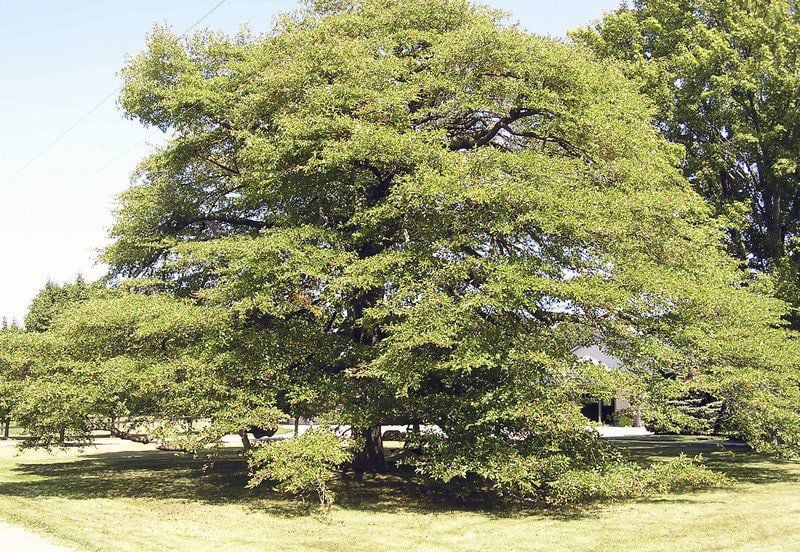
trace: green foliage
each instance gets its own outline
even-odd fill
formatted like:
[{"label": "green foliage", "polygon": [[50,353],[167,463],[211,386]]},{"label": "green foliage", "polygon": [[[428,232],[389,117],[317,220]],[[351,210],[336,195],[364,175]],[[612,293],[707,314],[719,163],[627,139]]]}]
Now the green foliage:
[{"label": "green foliage", "polygon": [[[794,0],[775,0],[756,2],[745,0],[639,0],[606,16],[596,27],[577,30],[571,36],[602,57],[622,61],[625,72],[638,80],[659,109],[656,124],[668,139],[685,147],[685,173],[695,188],[728,219],[730,249],[737,257],[757,269],[773,271],[780,279],[790,278],[780,285],[781,297],[799,305],[797,269],[800,258],[796,243],[800,226],[797,205],[800,195],[800,156],[800,118],[794,106],[800,101],[800,67],[796,52],[800,44],[800,15]],[[787,260],[793,267],[780,266]]]},{"label": "green foliage", "polygon": [[28,331],[43,332],[47,330],[55,317],[72,305],[88,300],[93,291],[98,292],[100,288],[96,285],[88,285],[79,275],[73,282],[61,285],[48,281],[45,286],[34,298],[24,319],[25,327]]},{"label": "green foliage", "polygon": [[250,385],[241,372],[231,373],[231,365],[238,365],[235,347],[224,347],[229,338],[228,316],[221,309],[201,308],[189,301],[163,295],[144,295],[110,292],[73,306],[54,319],[47,332],[8,334],[0,345],[0,364],[4,380],[14,382],[14,417],[34,435],[36,444],[55,445],[66,437],[90,440],[93,430],[105,430],[122,437],[156,435],[168,440],[183,432],[185,418],[210,418],[214,421],[197,442],[196,447],[215,441],[234,426],[276,423],[271,394],[265,403],[256,389],[244,398],[238,384]]},{"label": "green foliage", "polygon": [[255,487],[269,480],[277,483],[277,487],[280,491],[297,495],[302,497],[311,492],[316,492],[322,508],[329,508],[334,501],[334,494],[328,487],[329,481],[340,466],[352,458],[352,452],[347,449],[348,444],[329,430],[312,428],[295,438],[261,445],[252,451],[250,457],[250,478],[249,487]]},{"label": "green foliage", "polygon": [[[419,474],[447,483],[457,480],[465,480],[474,484],[475,488],[487,488],[499,496],[514,498],[545,498],[551,485],[567,472],[589,470],[615,463],[620,459],[610,444],[600,439],[597,434],[588,430],[588,421],[567,404],[559,405],[557,401],[543,402],[538,406],[542,412],[537,416],[531,416],[532,424],[514,440],[501,435],[488,433],[481,427],[471,430],[463,430],[451,436],[421,434],[410,437],[406,447],[418,453],[402,459],[402,463],[413,466]],[[536,419],[540,419],[541,427],[534,424]]]},{"label": "green foliage", "polygon": [[684,396],[668,401],[667,406],[664,410],[671,413],[671,416],[657,416],[647,420],[647,427],[657,433],[714,434],[720,432],[724,415],[725,401],[716,398],[704,392],[691,390]]},{"label": "green foliage", "polygon": [[672,492],[705,489],[732,485],[732,480],[703,466],[701,456],[694,458],[681,454],[680,456],[661,461],[644,468],[632,463],[617,464],[611,467],[602,469],[566,472],[556,481],[551,484],[551,489],[548,495],[548,502],[555,505],[567,505],[594,501],[644,496]]},{"label": "green foliage", "polygon": [[[130,118],[170,131],[168,143],[141,163],[134,186],[122,196],[106,259],[119,289],[62,312],[42,337],[43,356],[9,359],[7,369],[42,384],[31,385],[25,415],[56,408],[70,432],[103,426],[127,436],[145,423],[175,424],[189,416],[213,419],[202,446],[224,431],[265,424],[283,413],[323,416],[355,428],[373,453],[380,445],[368,429],[387,422],[434,424],[442,433],[421,436],[411,463],[434,480],[478,479],[499,493],[544,498],[565,474],[610,470],[620,457],[589,430],[578,408],[586,397],[611,397],[624,386],[635,403],[657,411],[690,389],[701,388],[727,402],[725,425],[761,448],[793,451],[798,441],[797,350],[780,321],[787,307],[725,255],[719,221],[677,169],[681,153],[651,127],[652,107],[618,68],[595,60],[584,49],[526,33],[494,12],[461,0],[315,2],[284,18],[264,37],[203,34],[184,40],[159,27],[125,70],[121,104]],[[328,445],[308,456],[300,441],[264,447],[265,466],[277,471],[280,450],[307,463],[297,487],[286,472],[268,472],[296,490],[318,483],[335,463]],[[626,363],[624,374],[575,361],[572,347],[599,341]],[[50,380],[73,390],[52,407],[46,392]],[[46,427],[35,426],[41,443],[53,439]],[[755,396],[760,415],[750,419]],[[379,467],[381,454],[366,455]]]},{"label": "green foliage", "polygon": [[245,434],[253,427],[268,429],[277,429],[279,424],[286,416],[281,410],[271,405],[259,404],[251,398],[250,394],[242,393],[239,397],[226,403],[224,407],[216,411],[206,435],[207,440],[212,441],[228,434]]}]

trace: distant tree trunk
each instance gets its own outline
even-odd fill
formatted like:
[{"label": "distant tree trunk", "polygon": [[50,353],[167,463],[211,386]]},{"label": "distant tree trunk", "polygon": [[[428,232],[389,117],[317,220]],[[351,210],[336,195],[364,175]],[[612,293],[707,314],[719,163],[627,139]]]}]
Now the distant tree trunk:
[{"label": "distant tree trunk", "polygon": [[411,427],[411,431],[414,439],[417,440],[416,446],[411,446],[410,447],[408,437],[403,447],[413,452],[418,453],[422,452],[421,444],[418,440],[420,436],[421,430],[421,425],[419,420],[415,419],[412,423]]},{"label": "distant tree trunk", "polygon": [[3,439],[6,440],[10,438],[10,418],[6,418],[4,422],[4,424]]},{"label": "distant tree trunk", "polygon": [[252,446],[250,442],[247,430],[243,430],[239,432],[241,439],[243,447],[245,453],[248,453],[251,449]]},{"label": "distant tree trunk", "polygon": [[60,428],[59,433],[59,444],[64,444],[65,442],[65,428]]},{"label": "distant tree trunk", "polygon": [[[364,447],[356,456],[353,463],[353,470],[360,473],[368,472],[375,473],[386,471],[386,464],[382,440],[381,425],[374,425],[369,428],[360,430],[360,434],[364,442]],[[353,433],[356,434],[359,432],[355,427]]]},{"label": "distant tree trunk", "polygon": [[299,424],[300,418],[301,417],[297,416],[294,419],[294,437],[298,437],[299,433]]},{"label": "distant tree trunk", "polygon": [[771,252],[772,261],[785,255],[784,244],[783,222],[782,201],[782,191],[779,183],[776,183],[772,207],[770,214],[769,227],[769,240],[771,248]]},{"label": "distant tree trunk", "polygon": [[643,427],[642,416],[642,408],[638,406],[635,410],[633,417],[633,427],[639,428]]}]

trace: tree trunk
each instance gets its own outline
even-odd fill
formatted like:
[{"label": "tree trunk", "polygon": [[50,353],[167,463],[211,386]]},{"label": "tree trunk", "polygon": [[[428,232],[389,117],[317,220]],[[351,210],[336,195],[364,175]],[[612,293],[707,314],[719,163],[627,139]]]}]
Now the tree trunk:
[{"label": "tree trunk", "polygon": [[[420,436],[421,430],[421,425],[419,420],[415,419],[412,423],[411,427],[411,431],[414,439],[418,440]],[[403,447],[412,452],[419,454],[422,452],[421,442],[417,440],[416,446],[410,446],[408,437]]]},{"label": "tree trunk", "polygon": [[[375,473],[386,471],[386,464],[382,438],[381,425],[373,425],[372,427],[360,430],[361,437],[364,441],[364,447],[356,456],[353,463],[353,470],[360,473],[368,472]],[[352,433],[357,434],[360,431],[355,428]]]},{"label": "tree trunk", "polygon": [[299,426],[300,418],[301,417],[297,416],[294,419],[294,431],[293,436],[298,438],[299,434]]},{"label": "tree trunk", "polygon": [[780,188],[780,184],[777,184],[773,199],[772,210],[770,214],[770,240],[772,248],[772,261],[784,255],[784,247],[782,203],[782,192]]},{"label": "tree trunk", "polygon": [[633,427],[639,428],[643,427],[642,416],[642,409],[641,407],[637,407],[634,412],[633,419]]},{"label": "tree trunk", "polygon": [[98,429],[103,429],[109,432],[110,436],[121,439],[142,444],[150,444],[152,439],[146,434],[133,434],[119,429],[114,421],[110,423],[99,423],[94,426]]},{"label": "tree trunk", "polygon": [[3,439],[6,440],[10,438],[10,418],[6,418],[4,422],[4,424]]},{"label": "tree trunk", "polygon": [[243,430],[238,434],[240,435],[244,451],[245,454],[249,452],[251,449],[251,445],[248,434],[247,430]]}]

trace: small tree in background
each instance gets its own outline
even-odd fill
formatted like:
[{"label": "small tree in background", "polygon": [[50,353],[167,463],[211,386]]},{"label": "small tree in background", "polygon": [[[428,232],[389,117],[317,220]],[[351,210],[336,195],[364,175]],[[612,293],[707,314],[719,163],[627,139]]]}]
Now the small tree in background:
[{"label": "small tree in background", "polygon": [[44,288],[37,293],[30,305],[24,320],[26,330],[36,332],[43,332],[47,330],[55,317],[70,307],[89,299],[93,290],[98,290],[98,284],[88,285],[80,274],[72,283],[59,284],[49,281],[45,284]]}]

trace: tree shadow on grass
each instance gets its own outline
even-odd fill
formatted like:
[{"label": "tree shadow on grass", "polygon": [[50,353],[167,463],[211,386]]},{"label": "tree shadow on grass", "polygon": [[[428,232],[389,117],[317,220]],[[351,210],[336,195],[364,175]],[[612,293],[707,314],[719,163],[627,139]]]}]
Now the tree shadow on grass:
[{"label": "tree shadow on grass", "polygon": [[[234,504],[281,516],[303,516],[319,511],[315,495],[309,495],[305,502],[276,492],[267,484],[255,489],[246,489],[247,478],[246,463],[234,449],[223,453],[212,461],[179,453],[152,450],[92,453],[64,460],[26,461],[25,454],[17,458],[16,465],[9,470],[12,481],[0,481],[0,497],[7,496],[31,498],[56,497],[78,500],[122,498],[193,501],[216,505]],[[458,504],[426,491],[412,477],[396,474],[354,478],[351,474],[332,481],[339,508],[381,511],[413,511],[426,512],[452,510]]]},{"label": "tree shadow on grass", "polygon": [[[20,456],[10,473],[12,481],[0,482],[0,496],[27,497],[58,497],[78,500],[128,498],[193,501],[212,504],[235,504],[273,515],[288,517],[303,516],[319,511],[313,495],[305,503],[277,493],[265,485],[256,489],[246,489],[247,476],[245,463],[236,450],[227,450],[212,462],[184,454],[144,449],[140,451],[121,451],[98,452],[60,461],[26,461],[25,455]],[[580,508],[558,509],[495,502],[488,500],[462,500],[455,497],[451,487],[425,485],[411,473],[399,472],[394,474],[359,478],[347,475],[331,483],[340,509],[379,512],[412,512],[430,514],[450,512],[476,512],[495,517],[543,516],[570,519],[597,515],[601,507],[595,504]],[[730,450],[715,443],[697,444],[637,441],[619,444],[627,457],[637,462],[646,463],[684,453],[691,456],[703,454],[707,465],[712,469],[723,472],[741,482],[760,484],[800,481],[800,467],[797,463],[777,461],[742,450]],[[697,502],[680,495],[639,500],[649,502]]]},{"label": "tree shadow on grass", "polygon": [[245,488],[247,477],[243,459],[227,454],[213,463],[187,455],[162,451],[144,450],[143,451],[101,452],[83,455],[76,459],[66,459],[62,461],[26,462],[25,454],[18,457],[16,466],[10,470],[14,481],[0,482],[0,496],[16,496],[29,498],[56,497],[75,499],[134,498],[187,500],[218,504],[238,502],[245,503],[268,498],[270,493],[260,489],[252,491]]},{"label": "tree shadow on grass", "polygon": [[737,443],[731,443],[718,440],[694,441],[690,442],[682,441],[671,442],[661,439],[645,439],[626,441],[622,440],[616,442],[627,458],[641,464],[672,458],[682,453],[692,457],[702,455],[703,464],[713,471],[723,473],[740,483],[762,484],[783,483],[800,483],[800,465],[797,461],[777,459],[753,452],[747,447]]}]

